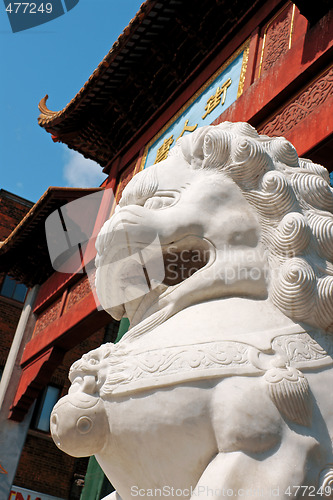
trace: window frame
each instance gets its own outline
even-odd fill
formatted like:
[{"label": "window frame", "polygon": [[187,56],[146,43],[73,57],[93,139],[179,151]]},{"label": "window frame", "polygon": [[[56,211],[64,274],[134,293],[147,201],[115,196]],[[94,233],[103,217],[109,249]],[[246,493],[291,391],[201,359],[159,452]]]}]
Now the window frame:
[{"label": "window frame", "polygon": [[[31,422],[31,429],[40,432],[44,434],[50,434],[50,416],[53,408],[56,403],[60,398],[62,389],[60,386],[51,383],[51,384],[46,385],[37,398],[35,407],[33,415]],[[47,407],[45,405],[47,398],[49,389],[55,389],[57,393],[56,396],[51,399],[51,402],[47,404]],[[41,419],[48,422],[47,431],[41,423]],[[51,408],[47,408],[50,404]],[[45,411],[45,415],[42,415],[44,411]]]},{"label": "window frame", "polygon": [[[18,303],[23,304],[27,296],[28,288],[25,284],[19,282],[7,274],[6,273],[1,284],[0,292],[0,296],[8,299],[13,300]],[[20,291],[18,295],[16,290],[23,290],[24,286],[25,292],[23,299],[20,296]]]}]

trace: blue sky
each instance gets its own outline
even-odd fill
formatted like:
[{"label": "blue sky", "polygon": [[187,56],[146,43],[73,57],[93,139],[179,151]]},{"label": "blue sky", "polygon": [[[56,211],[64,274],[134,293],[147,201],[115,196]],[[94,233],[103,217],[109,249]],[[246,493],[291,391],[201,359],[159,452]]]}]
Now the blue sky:
[{"label": "blue sky", "polygon": [[105,177],[101,167],[70,150],[65,145],[53,142],[50,135],[38,125],[38,103],[45,94],[49,95],[48,108],[57,111],[63,108],[80,89],[100,62],[110,49],[113,43],[139,9],[142,1],[134,0],[80,0],[76,7],[59,18],[40,26],[16,33],[12,33],[3,1],[0,0],[0,50],[1,72],[0,87],[1,91],[0,138],[0,187],[32,201],[36,202],[49,186],[98,186]]}]

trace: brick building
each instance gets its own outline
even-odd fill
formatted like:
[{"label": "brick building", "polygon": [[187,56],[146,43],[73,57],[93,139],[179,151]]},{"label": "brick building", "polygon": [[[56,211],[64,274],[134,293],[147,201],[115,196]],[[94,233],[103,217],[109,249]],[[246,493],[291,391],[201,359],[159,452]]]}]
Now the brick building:
[{"label": "brick building", "polygon": [[0,189],[0,213],[1,217],[0,222],[0,242],[4,241],[23,218],[33,205],[33,203],[21,197],[7,191],[3,189]]},{"label": "brick building", "polygon": [[[0,190],[0,222],[1,238],[5,246],[10,246],[13,258],[8,260],[5,252],[3,258],[0,285],[0,366],[5,378],[9,381],[6,393],[2,398],[0,419],[8,418],[8,397],[15,388],[15,384],[21,373],[16,359],[8,376],[9,363],[6,365],[23,307],[24,301],[29,287],[31,291],[53,271],[47,251],[44,230],[45,218],[61,204],[72,201],[97,191],[94,189],[88,190],[59,188],[50,188],[35,205],[4,190]],[[71,364],[85,353],[106,341],[113,341],[117,332],[117,322],[111,322],[96,331],[90,337],[64,352],[63,359],[59,355],[58,364],[46,386],[34,388],[36,400],[22,435],[20,455],[16,464],[16,471],[10,470],[7,464],[8,447],[2,439],[0,450],[0,463],[2,472],[0,482],[10,476],[12,485],[9,498],[20,500],[28,498],[46,500],[53,498],[79,500],[89,459],[77,459],[65,455],[58,450],[50,436],[49,429],[49,414],[57,399],[67,393],[69,384],[68,373]],[[26,342],[35,334],[43,329],[43,323],[39,322],[38,332],[35,327],[35,314],[33,310],[25,329],[16,357],[21,358]],[[10,427],[5,430],[9,435],[14,431]],[[49,321],[49,317],[41,312],[41,316]],[[18,278],[13,280],[12,273]],[[37,247],[39,256],[36,260]]]},{"label": "brick building", "polygon": [[[279,0],[234,1],[193,0],[190,5],[182,0],[147,0],[80,91],[63,110],[55,113],[47,109],[45,97],[41,102],[39,124],[52,134],[53,142],[62,142],[87,157],[97,161],[108,175],[91,235],[113,211],[107,189],[112,189],[118,201],[124,187],[136,172],[162,159],[179,136],[192,131],[198,126],[241,121],[249,122],[261,133],[273,136],[283,135],[294,144],[299,155],[320,163],[332,171],[333,126],[331,116],[333,101],[332,91],[333,15],[327,0],[320,0],[314,5],[302,0],[293,3]],[[18,233],[0,249],[0,263],[12,264],[13,276],[32,287],[38,285],[33,302],[33,326],[28,327],[30,337],[23,354],[19,356],[21,372],[10,401],[9,422],[19,422],[23,425],[37,397],[51,382],[61,361],[68,351],[110,322],[110,317],[97,307],[87,276],[73,272],[67,275],[54,272],[43,256],[45,248],[31,243],[30,254],[40,256],[40,264],[27,271],[28,256],[19,264],[15,258],[24,244]],[[84,262],[92,262],[94,257],[93,242],[85,247]],[[96,492],[83,493],[83,499],[101,498]],[[45,218],[52,210],[47,210],[40,215]]]}]

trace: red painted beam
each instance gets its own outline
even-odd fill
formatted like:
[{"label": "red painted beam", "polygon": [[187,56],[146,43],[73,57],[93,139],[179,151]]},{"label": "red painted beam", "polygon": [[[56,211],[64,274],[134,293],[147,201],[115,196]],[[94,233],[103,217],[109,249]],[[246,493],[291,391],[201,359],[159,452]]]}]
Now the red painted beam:
[{"label": "red painted beam", "polygon": [[34,359],[40,353],[54,346],[60,347],[61,349],[68,350],[87,338],[93,333],[110,322],[110,315],[103,310],[97,311],[96,302],[91,291],[86,297],[74,305],[65,314],[54,321],[28,342],[24,350],[21,362],[23,367]]}]

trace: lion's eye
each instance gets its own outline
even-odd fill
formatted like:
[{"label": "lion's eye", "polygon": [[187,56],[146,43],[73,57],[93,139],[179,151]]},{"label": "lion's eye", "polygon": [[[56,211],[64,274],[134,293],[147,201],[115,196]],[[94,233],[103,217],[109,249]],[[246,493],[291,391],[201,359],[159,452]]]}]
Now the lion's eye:
[{"label": "lion's eye", "polygon": [[170,194],[167,195],[156,195],[149,198],[148,198],[144,204],[144,207],[150,209],[161,209],[167,207],[171,205],[175,202],[175,198],[174,196]]},{"label": "lion's eye", "polygon": [[144,203],[144,207],[150,209],[157,209],[162,208],[163,204],[163,203],[160,197],[151,197]]}]

